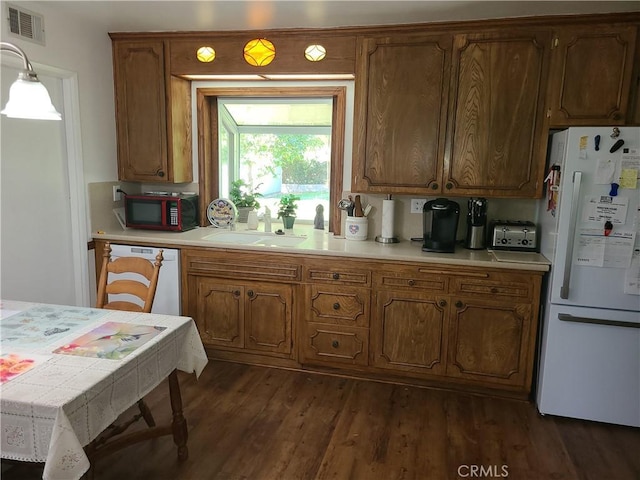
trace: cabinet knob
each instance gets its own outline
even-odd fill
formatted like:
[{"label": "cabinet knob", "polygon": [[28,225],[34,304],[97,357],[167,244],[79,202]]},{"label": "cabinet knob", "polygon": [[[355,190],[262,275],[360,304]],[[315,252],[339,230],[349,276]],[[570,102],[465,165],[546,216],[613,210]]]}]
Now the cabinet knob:
[{"label": "cabinet knob", "polygon": [[444,307],[448,304],[447,303],[446,300],[442,299],[438,301],[439,305],[439,306]]},{"label": "cabinet knob", "polygon": [[240,292],[239,290],[235,290],[234,289],[233,294],[235,297],[239,297],[240,296]]},{"label": "cabinet knob", "polygon": [[333,348],[339,348],[339,341],[335,340],[331,342],[333,343],[331,344]]},{"label": "cabinet knob", "polygon": [[333,277],[334,280],[338,280],[340,278],[340,274],[338,273],[333,273],[332,277]]},{"label": "cabinet knob", "polygon": [[333,309],[336,310],[340,309],[340,304],[337,302],[333,304]]},{"label": "cabinet knob", "polygon": [[449,190],[453,188],[453,184],[451,182],[447,182],[449,183],[446,183],[445,188]]},{"label": "cabinet knob", "polygon": [[162,177],[160,178],[164,177],[165,173],[161,170],[160,169],[157,173],[157,176]]},{"label": "cabinet knob", "polygon": [[253,290],[248,290],[247,294],[250,298],[254,297],[255,294]]},{"label": "cabinet knob", "polygon": [[431,185],[431,189],[433,190],[437,190],[439,187],[438,183],[434,183]]},{"label": "cabinet knob", "polygon": [[455,306],[458,308],[462,308],[464,307],[464,303],[462,301],[458,300],[457,302],[456,300]]},{"label": "cabinet knob", "polygon": [[615,120],[620,120],[622,119],[622,115],[618,112],[614,114],[612,118]]},{"label": "cabinet knob", "polygon": [[411,279],[409,280],[408,281],[408,285],[410,286],[414,286],[416,282],[414,281],[416,280]]}]

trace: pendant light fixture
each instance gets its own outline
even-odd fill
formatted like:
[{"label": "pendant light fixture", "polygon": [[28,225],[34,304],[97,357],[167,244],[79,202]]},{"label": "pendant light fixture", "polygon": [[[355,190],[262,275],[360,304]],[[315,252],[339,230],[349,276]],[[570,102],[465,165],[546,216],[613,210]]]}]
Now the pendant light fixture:
[{"label": "pendant light fixture", "polygon": [[12,43],[4,42],[0,42],[0,51],[6,51],[14,54],[23,59],[24,68],[18,75],[18,79],[10,86],[9,99],[5,107],[0,113],[10,118],[34,119],[49,120],[61,120],[61,115],[54,107],[46,87],[39,81],[37,76],[24,51]]}]

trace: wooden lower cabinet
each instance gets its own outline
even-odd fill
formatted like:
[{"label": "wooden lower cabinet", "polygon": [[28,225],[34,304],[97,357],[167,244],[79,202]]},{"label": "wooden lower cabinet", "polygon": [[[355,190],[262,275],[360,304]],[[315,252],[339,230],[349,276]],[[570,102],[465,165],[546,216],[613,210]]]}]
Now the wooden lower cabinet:
[{"label": "wooden lower cabinet", "polygon": [[445,374],[446,349],[447,303],[442,297],[421,293],[390,291],[392,292],[378,292],[376,304],[377,317],[371,332],[373,357],[372,364],[377,367],[397,370],[435,374]]},{"label": "wooden lower cabinet", "polygon": [[472,298],[467,299],[454,300],[449,319],[449,348],[446,372],[448,376],[478,381],[485,383],[526,387],[531,380],[533,353],[530,349],[532,345],[531,336],[536,333],[531,331],[532,309],[528,304],[488,302]]},{"label": "wooden lower cabinet", "polygon": [[190,282],[189,288],[197,290],[196,301],[196,310],[195,321],[204,345],[212,345],[243,348],[245,331],[244,322],[244,299],[241,287],[228,285],[219,280],[205,277],[194,277]]},{"label": "wooden lower cabinet", "polygon": [[306,269],[307,276],[311,278],[317,275],[321,278],[318,282],[304,286],[304,301],[301,315],[300,348],[299,356],[302,363],[315,364],[342,365],[346,364],[362,366],[368,365],[369,345],[370,289],[350,286],[352,282],[367,284],[369,275],[357,276],[355,271],[342,270],[325,276],[321,269]]},{"label": "wooden lower cabinet", "polygon": [[301,336],[301,345],[300,358],[303,363],[318,364],[332,363],[364,366],[368,365],[369,345],[368,337],[370,332],[365,328],[351,327],[320,324],[309,322],[303,326],[303,332]]},{"label": "wooden lower cabinet", "polygon": [[542,273],[406,262],[385,262],[324,257],[320,260],[312,257],[231,251],[214,252],[203,249],[185,249],[182,253],[184,314],[194,318],[205,347],[212,358],[339,373],[389,381],[398,381],[525,398],[530,393],[534,363]]},{"label": "wooden lower cabinet", "polygon": [[204,344],[212,346],[233,347],[264,352],[292,354],[292,287],[288,285],[261,283],[251,283],[227,282],[222,279],[195,276],[191,281],[197,292],[197,314],[195,320]]},{"label": "wooden lower cabinet", "polygon": [[503,390],[522,396],[530,392],[535,354],[538,307],[542,274],[507,271],[485,271],[478,269],[459,269],[420,265],[406,266],[387,264],[374,276],[373,287],[374,305],[371,322],[371,366],[377,370],[438,383],[445,383],[482,390]]},{"label": "wooden lower cabinet", "polygon": [[184,249],[181,255],[183,270],[183,300],[185,314],[194,318],[204,345],[209,352],[218,351],[245,353],[290,359],[294,356],[293,328],[294,308],[294,290],[300,276],[300,265],[295,263],[295,258],[278,255],[268,255],[231,251]]}]

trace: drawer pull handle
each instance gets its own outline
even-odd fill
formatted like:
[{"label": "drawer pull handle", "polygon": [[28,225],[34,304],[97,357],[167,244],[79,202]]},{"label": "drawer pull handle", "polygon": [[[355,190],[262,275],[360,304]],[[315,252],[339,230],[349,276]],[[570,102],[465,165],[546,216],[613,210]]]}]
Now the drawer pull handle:
[{"label": "drawer pull handle", "polygon": [[411,279],[409,280],[408,281],[408,285],[410,286],[414,286],[416,282],[412,279]]},{"label": "drawer pull handle", "polygon": [[333,273],[332,277],[333,277],[334,280],[338,280],[340,278],[340,274],[338,273]]},{"label": "drawer pull handle", "polygon": [[463,302],[458,300],[457,302],[456,300],[455,306],[458,308],[462,308],[464,307],[464,303]]},{"label": "drawer pull handle", "polygon": [[440,307],[445,307],[447,304],[446,300],[443,299],[438,302]]},{"label": "drawer pull handle", "polygon": [[333,343],[331,344],[333,348],[339,348],[340,344],[339,346],[339,341],[335,340],[331,342]]},{"label": "drawer pull handle", "polygon": [[337,302],[333,304],[333,309],[336,310],[340,309],[340,304]]},{"label": "drawer pull handle", "polygon": [[247,295],[251,298],[253,298],[255,294],[253,290],[249,290],[247,293]]}]

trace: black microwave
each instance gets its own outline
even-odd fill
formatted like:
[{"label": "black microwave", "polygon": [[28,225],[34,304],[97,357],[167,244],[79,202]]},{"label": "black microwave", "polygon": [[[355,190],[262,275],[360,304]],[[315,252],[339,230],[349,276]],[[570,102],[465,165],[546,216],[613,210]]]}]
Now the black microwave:
[{"label": "black microwave", "polygon": [[126,226],[132,228],[181,232],[196,228],[199,220],[199,208],[198,195],[192,194],[188,195],[180,194],[164,194],[153,193],[138,195],[125,195],[125,214]]}]

